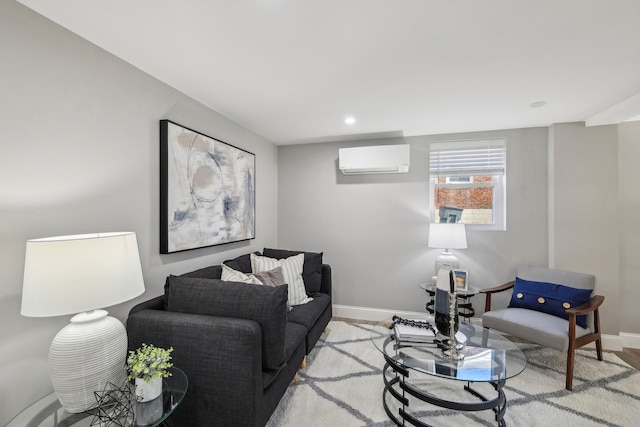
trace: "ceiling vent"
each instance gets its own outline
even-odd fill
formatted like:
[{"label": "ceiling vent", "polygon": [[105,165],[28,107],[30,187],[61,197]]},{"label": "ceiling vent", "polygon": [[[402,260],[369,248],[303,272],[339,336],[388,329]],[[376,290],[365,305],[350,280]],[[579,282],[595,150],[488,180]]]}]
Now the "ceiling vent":
[{"label": "ceiling vent", "polygon": [[410,144],[400,144],[398,145],[387,145],[345,148],[339,149],[339,168],[342,173],[346,175],[361,174],[393,173],[406,173],[409,171],[410,155]]}]

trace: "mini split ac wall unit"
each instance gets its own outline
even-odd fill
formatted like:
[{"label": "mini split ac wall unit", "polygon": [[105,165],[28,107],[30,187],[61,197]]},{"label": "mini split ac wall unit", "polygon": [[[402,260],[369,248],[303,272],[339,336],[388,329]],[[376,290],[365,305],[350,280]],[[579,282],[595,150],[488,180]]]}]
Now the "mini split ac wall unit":
[{"label": "mini split ac wall unit", "polygon": [[345,148],[339,149],[339,169],[344,175],[363,174],[390,173],[406,173],[409,171],[410,157],[410,144],[399,144],[397,145],[387,145]]}]

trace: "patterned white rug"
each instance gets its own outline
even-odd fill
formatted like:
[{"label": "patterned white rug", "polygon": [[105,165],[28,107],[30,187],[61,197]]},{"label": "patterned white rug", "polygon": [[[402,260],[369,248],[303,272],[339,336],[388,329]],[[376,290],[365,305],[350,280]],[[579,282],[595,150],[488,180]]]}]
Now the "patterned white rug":
[{"label": "patterned white rug", "polygon": [[[575,364],[574,391],[564,390],[566,358],[562,353],[539,346],[522,345],[529,363],[523,373],[507,382],[504,389],[508,401],[505,419],[507,426],[525,427],[554,425],[566,427],[611,426],[640,426],[640,373],[611,353],[604,353],[604,361],[598,362],[594,352],[577,351]],[[332,426],[351,427],[361,426],[390,427],[395,425],[388,418],[382,405],[383,380],[381,370],[384,365],[383,357],[370,341],[369,325],[332,321],[308,359],[307,369],[299,371],[300,380],[292,383],[268,423],[268,427]],[[424,421],[434,426],[496,426],[492,411],[470,412],[452,411],[426,405],[419,408]],[[451,391],[449,386],[454,383],[460,388],[459,395],[468,395],[459,385],[449,380],[439,384],[430,383],[429,387],[446,387],[446,392],[458,393],[457,389]],[[487,396],[494,396],[486,391]]]}]

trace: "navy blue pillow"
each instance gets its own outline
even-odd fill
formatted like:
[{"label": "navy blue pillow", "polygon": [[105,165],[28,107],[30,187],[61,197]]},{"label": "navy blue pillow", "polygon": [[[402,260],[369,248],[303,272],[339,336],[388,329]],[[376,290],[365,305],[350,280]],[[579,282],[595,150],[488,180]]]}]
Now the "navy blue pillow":
[{"label": "navy blue pillow", "polygon": [[[566,319],[570,318],[565,310],[571,308],[584,304],[590,300],[592,289],[584,289],[576,288],[550,283],[529,281],[516,277],[515,283],[512,296],[509,307],[513,307],[530,309],[546,313]],[[586,329],[587,327],[586,315],[581,315],[576,317],[576,323]]]}]

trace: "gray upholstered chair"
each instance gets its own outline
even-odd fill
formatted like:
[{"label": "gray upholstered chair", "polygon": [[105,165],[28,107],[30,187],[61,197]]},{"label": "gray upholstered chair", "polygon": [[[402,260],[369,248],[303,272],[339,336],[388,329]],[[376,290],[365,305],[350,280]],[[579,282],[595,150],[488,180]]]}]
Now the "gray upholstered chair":
[{"label": "gray upholstered chair", "polygon": [[[575,350],[588,343],[595,341],[598,359],[603,361],[598,309],[604,300],[603,296],[590,294],[596,284],[594,275],[537,267],[521,267],[517,273],[517,279],[494,288],[480,290],[486,295],[485,312],[482,317],[483,327],[500,331],[506,334],[567,353],[566,389],[571,391],[573,375]],[[557,288],[546,286],[550,284],[561,285],[574,289],[562,288],[560,292],[567,291],[571,293],[581,294],[585,302],[578,305],[558,299]],[[512,292],[510,307],[491,310],[491,296],[502,291]],[[553,308],[555,302],[555,314],[548,314]],[[538,296],[534,293],[536,289],[540,290]],[[566,316],[566,319],[558,316]]]}]

